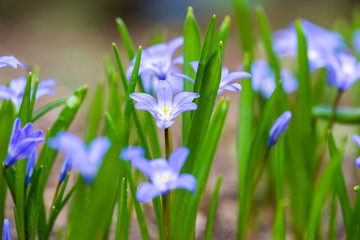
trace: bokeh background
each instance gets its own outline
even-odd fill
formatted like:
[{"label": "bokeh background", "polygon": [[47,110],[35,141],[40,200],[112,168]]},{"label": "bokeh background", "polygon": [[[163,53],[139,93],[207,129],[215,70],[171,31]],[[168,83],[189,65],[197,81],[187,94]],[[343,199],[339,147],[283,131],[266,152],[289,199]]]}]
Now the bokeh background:
[{"label": "bokeh background", "polygon": [[[123,17],[135,44],[146,47],[153,31],[157,29],[166,30],[168,40],[182,34],[182,28],[188,6],[193,6],[195,15],[203,33],[211,16],[216,13],[218,25],[225,15],[230,15],[232,22],[231,31],[228,44],[224,56],[224,64],[233,70],[241,63],[241,53],[232,4],[232,0],[114,0],[65,0],[59,1],[37,0],[32,1],[16,0],[0,1],[0,55],[14,55],[29,68],[25,70],[5,68],[0,71],[0,84],[4,84],[10,79],[24,75],[35,66],[40,67],[40,79],[51,78],[57,80],[56,94],[55,99],[70,95],[78,86],[87,83],[91,94],[97,81],[105,81],[104,59],[112,58],[112,50],[111,43],[116,42],[121,48],[121,43],[115,22],[116,17]],[[223,182],[217,220],[214,232],[214,239],[233,239],[236,232],[237,208],[237,168],[235,159],[235,150],[237,111],[237,94],[226,94],[231,96],[232,102],[223,136],[215,160],[209,184],[208,198],[217,176],[221,174],[225,176]],[[288,23],[299,17],[306,18],[315,23],[330,29],[338,22],[350,22],[355,8],[360,5],[360,0],[252,0],[252,4],[260,3],[264,6],[273,30],[286,27]],[[86,118],[87,107],[90,101],[88,99],[70,130],[81,136]],[[262,221],[259,233],[250,233],[249,238],[258,239],[268,239],[271,231],[271,220],[268,216],[270,222]],[[205,201],[202,207],[204,214],[200,213],[198,218],[199,232],[204,230],[209,201]],[[44,118],[38,127],[45,128],[49,127],[59,111],[53,111]],[[50,182],[46,192],[51,200],[54,190],[58,173],[54,173],[54,183]],[[354,169],[353,159],[344,159],[345,169]],[[66,225],[66,211],[56,224],[57,227]],[[49,101],[55,97],[45,97],[37,106]],[[133,224],[133,239],[137,239],[136,230],[136,224]],[[127,59],[124,51],[122,50],[125,67],[127,65]],[[354,180],[348,178],[349,186],[355,185]],[[59,169],[63,160],[57,162]],[[11,210],[11,202],[9,202],[9,213]],[[267,218],[266,211],[262,217]],[[342,104],[346,106],[346,99]]]}]

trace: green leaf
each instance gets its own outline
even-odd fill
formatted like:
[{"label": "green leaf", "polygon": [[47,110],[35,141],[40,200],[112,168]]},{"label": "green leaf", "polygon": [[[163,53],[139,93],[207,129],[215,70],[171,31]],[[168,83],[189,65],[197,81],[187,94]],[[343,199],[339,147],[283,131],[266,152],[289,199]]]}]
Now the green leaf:
[{"label": "green leaf", "polygon": [[116,233],[116,240],[118,240],[122,239],[127,240],[128,238],[128,230],[129,232],[128,225],[128,221],[127,202],[127,191],[128,193],[126,177],[125,179],[124,177],[121,182],[121,187],[119,203],[118,209]]},{"label": "green leaf", "polygon": [[[5,207],[7,188],[7,182],[4,177],[2,173],[4,165],[4,161],[7,155],[8,145],[11,133],[14,120],[14,109],[11,101],[3,101],[2,105],[0,109],[0,130],[1,134],[0,143],[0,156],[1,162],[0,167],[1,171],[0,176],[0,229],[2,229],[3,221],[4,221]],[[12,196],[15,197],[15,187],[12,191]],[[11,169],[7,169],[7,172]],[[14,182],[13,186],[16,186]]]},{"label": "green leaf", "polygon": [[278,85],[279,83],[280,78],[281,80],[280,71],[280,66],[277,58],[274,52],[272,45],[271,31],[268,23],[266,15],[263,8],[259,5],[258,4],[255,8],[258,22],[261,34],[264,44],[269,63],[275,74],[275,78]]},{"label": "green leaf", "polygon": [[214,55],[212,49],[213,49],[215,34],[216,23],[216,19],[215,14],[211,19],[206,32],[203,45],[201,50],[198,67],[196,74],[195,82],[193,92],[200,93],[200,89],[202,85],[203,79],[207,79],[204,75],[206,71],[206,67],[211,58],[213,58]]},{"label": "green leaf", "polygon": [[[200,156],[201,156],[201,161],[198,160],[194,170],[194,175],[197,179],[197,189],[194,196],[190,196],[189,193],[180,190],[176,192],[172,208],[171,220],[173,232],[177,236],[180,232],[183,239],[191,236],[195,229],[195,223],[197,214],[200,204],[201,198],[204,192],[211,168],[217,146],[224,126],[227,113],[229,106],[229,99],[224,100],[222,97],[219,102],[217,107],[214,113],[207,133],[205,139],[202,144]],[[183,218],[183,227],[178,221]],[[181,226],[182,230],[180,231]]]},{"label": "green leaf", "polygon": [[[336,112],[336,114],[334,118],[334,121],[338,123],[349,124],[356,124],[360,123],[360,108],[355,108],[337,107]],[[332,114],[332,106],[330,105],[317,105],[312,108],[312,113],[313,117],[329,120]]]},{"label": "green leaf", "polygon": [[[231,21],[230,16],[225,16],[223,21],[217,33],[216,32],[215,43],[217,43],[221,41],[223,42],[224,48],[225,49],[227,42],[228,36],[230,31],[230,27]],[[217,50],[216,49],[216,45],[214,45],[213,51]]]},{"label": "green leaf", "polygon": [[130,115],[134,108],[134,104],[132,99],[130,98],[130,94],[135,92],[136,83],[138,78],[141,56],[142,49],[140,45],[137,52],[135,64],[133,70],[130,81],[127,91],[126,96],[125,107],[124,112],[124,116],[125,136],[125,146],[129,145],[130,127]]},{"label": "green leaf", "polygon": [[[72,122],[78,110],[82,104],[87,92],[88,88],[86,85],[76,90],[74,94],[67,99],[66,104],[51,128],[50,133],[50,137],[55,137],[58,132],[67,130]],[[40,165],[45,166],[45,161],[48,161],[47,168],[43,170],[46,177],[44,178],[47,180],[51,169],[57,155],[57,151],[52,149],[48,148],[46,141],[40,154],[38,162],[35,167],[37,170]],[[45,185],[46,183],[48,181],[45,181]]]},{"label": "green leaf", "polygon": [[207,240],[211,240],[212,238],[212,234],[215,218],[216,212],[219,196],[220,188],[222,180],[222,177],[220,176],[217,181],[215,187],[211,201],[210,207],[207,219],[207,222],[205,234],[205,239]]},{"label": "green leaf", "polygon": [[238,30],[240,38],[243,51],[248,54],[251,61],[252,61],[254,56],[253,43],[254,43],[253,28],[251,20],[250,5],[251,0],[234,0],[234,6],[236,21],[238,26]]},{"label": "green leaf", "polygon": [[[195,79],[195,73],[189,63],[192,61],[196,61],[199,60],[200,53],[201,47],[201,39],[200,30],[194,15],[192,7],[189,7],[188,10],[184,25],[184,29],[183,34],[184,38],[183,53],[184,57],[183,70],[183,74]],[[187,138],[190,125],[191,117],[191,112],[184,112],[182,115],[183,120],[183,124],[182,128],[183,130],[182,134],[183,139],[183,143],[185,143]],[[192,91],[194,84],[188,80],[184,78],[184,91]]]},{"label": "green leaf", "polygon": [[134,47],[128,31],[125,24],[121,18],[117,18],[116,21],[117,27],[124,44],[126,51],[128,55],[129,61],[130,59],[131,61],[135,54],[135,49]]},{"label": "green leaf", "polygon": [[[45,161],[43,163],[36,171],[39,175],[38,182],[33,178],[34,181],[31,183],[31,187],[28,199],[26,206],[26,213],[27,233],[28,233],[27,237],[30,239],[35,239],[36,235],[36,229],[40,212],[41,204],[41,200],[43,197],[44,189],[45,191],[46,175],[44,169],[48,169],[47,147],[45,148],[44,157]],[[48,128],[46,138],[46,142],[49,138],[50,134],[50,130]]]},{"label": "green leaf", "polygon": [[66,104],[67,99],[61,99],[54,101],[44,106],[37,111],[32,115],[31,122],[35,122],[38,119],[44,115],[48,112],[56,108],[65,104]]},{"label": "green leaf", "polygon": [[30,112],[32,115],[34,107],[36,99],[37,90],[38,88],[39,80],[35,80],[35,84],[34,85],[31,99],[30,106]]},{"label": "green leaf", "polygon": [[[325,200],[327,196],[331,191],[333,185],[334,179],[338,165],[338,160],[334,159],[334,157],[338,157],[339,154],[331,156],[332,160],[326,167],[320,179],[320,181],[316,189],[316,193],[314,199],[310,212],[310,215],[307,228],[306,239],[310,240],[316,238],[318,230],[320,232],[319,226],[320,228],[320,221],[321,213]],[[330,152],[334,152],[337,151],[333,142],[332,134],[330,134],[328,139]]]},{"label": "green leaf", "polygon": [[87,144],[89,144],[97,135],[102,116],[103,116],[103,110],[104,92],[104,88],[103,84],[98,84],[96,90],[90,109],[88,116],[88,121],[84,139],[86,139],[83,141]]},{"label": "green leaf", "polygon": [[247,168],[239,173],[245,176],[240,175],[239,192],[239,204],[238,227],[238,239],[246,239],[247,232],[247,228],[250,216],[251,202],[254,190],[252,184],[253,183],[252,179],[254,178],[256,169],[259,165],[264,157],[267,150],[267,145],[268,133],[270,129],[272,122],[272,116],[279,98],[279,94],[281,90],[281,85],[278,85],[270,98],[267,102],[261,114],[259,122],[257,125],[257,130],[254,138],[252,142],[249,154],[249,158],[246,164],[242,164]]},{"label": "green leaf", "polygon": [[357,240],[360,234],[360,196],[360,192],[357,192],[356,195],[355,201],[352,214],[351,221],[350,223],[351,229],[348,234],[347,236],[349,240]]},{"label": "green leaf", "polygon": [[[25,240],[25,186],[26,164],[26,160],[20,160],[15,163],[16,172],[15,170],[15,190],[16,190],[15,194],[16,198],[15,206],[17,217],[17,228],[18,238],[21,240]],[[25,89],[24,94],[20,108],[19,116],[21,120],[22,127],[26,125],[30,121],[31,117],[31,108],[30,101],[31,87],[32,75],[33,74],[29,73],[27,80]]]},{"label": "green leaf", "polygon": [[222,54],[222,44],[220,43],[218,48],[213,54],[206,65],[205,72],[203,76],[206,81],[203,81],[199,89],[200,98],[197,102],[197,110],[194,112],[191,124],[191,126],[186,146],[189,148],[190,152],[189,156],[184,166],[183,171],[186,172],[193,172],[194,162],[199,156],[201,144],[205,137],[213,110],[221,78]]}]

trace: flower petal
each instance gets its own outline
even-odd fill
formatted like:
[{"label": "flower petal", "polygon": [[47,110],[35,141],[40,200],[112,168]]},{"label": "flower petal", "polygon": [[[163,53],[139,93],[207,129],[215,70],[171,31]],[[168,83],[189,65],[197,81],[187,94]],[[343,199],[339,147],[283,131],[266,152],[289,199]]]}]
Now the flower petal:
[{"label": "flower petal", "polygon": [[137,169],[141,172],[142,172],[149,180],[152,173],[152,166],[150,165],[150,161],[144,158],[134,158],[130,160],[133,167]]},{"label": "flower petal", "polygon": [[35,163],[37,151],[36,152],[36,147],[27,159],[26,172],[25,182],[25,186],[28,186],[30,182],[31,178],[32,177]]},{"label": "flower petal", "polygon": [[357,157],[355,161],[355,163],[356,167],[360,168],[360,157]]},{"label": "flower petal", "polygon": [[180,114],[181,113],[185,111],[192,111],[197,109],[197,105],[195,103],[191,102],[189,103],[182,103],[181,105],[179,104],[177,108],[173,110],[174,111],[170,114],[172,114],[172,118],[174,118]]},{"label": "flower petal", "polygon": [[355,143],[360,147],[360,136],[356,135],[353,135],[352,138]]},{"label": "flower petal", "polygon": [[189,174],[181,174],[176,181],[174,185],[175,186],[171,186],[173,190],[174,189],[178,189],[177,188],[189,190],[193,195],[195,193],[196,189],[197,180],[196,179],[193,175]]},{"label": "flower petal", "polygon": [[48,146],[52,148],[65,153],[65,154],[69,154],[73,156],[76,159],[80,158],[78,159],[86,158],[86,147],[82,140],[75,135],[69,132],[59,132],[55,138],[50,138],[48,141]]},{"label": "flower petal", "polygon": [[143,182],[145,183],[140,184],[137,190],[136,194],[136,198],[139,202],[143,203],[147,202],[160,195],[160,193],[158,189],[152,184],[148,182]]},{"label": "flower petal", "polygon": [[159,110],[162,110],[165,106],[168,110],[172,109],[172,102],[173,94],[173,90],[170,83],[168,81],[164,80],[160,80],[158,83],[157,94],[158,106]]},{"label": "flower petal", "polygon": [[131,161],[131,159],[141,157],[139,158],[143,158],[145,155],[145,151],[143,147],[137,146],[130,146],[123,148],[120,153],[120,159],[126,161]]},{"label": "flower petal", "polygon": [[181,147],[173,151],[169,157],[168,162],[169,166],[175,174],[180,174],[180,172],[189,154],[189,149],[185,147]]},{"label": "flower petal", "polygon": [[59,181],[61,182],[65,180],[66,176],[70,171],[72,167],[73,163],[73,157],[72,159],[71,155],[66,155],[65,159],[63,163],[59,177]]},{"label": "flower petal", "polygon": [[11,230],[10,223],[8,219],[4,219],[2,233],[2,240],[11,240]]},{"label": "flower petal", "polygon": [[13,56],[1,56],[0,59],[0,68],[7,66],[9,66],[15,69],[17,68],[17,64],[18,65],[23,68],[25,68],[25,65],[18,60],[18,59]]},{"label": "flower petal", "polygon": [[170,127],[174,122],[175,124],[175,121],[164,120],[158,119],[157,118],[156,124],[158,128],[162,129],[166,129]]}]

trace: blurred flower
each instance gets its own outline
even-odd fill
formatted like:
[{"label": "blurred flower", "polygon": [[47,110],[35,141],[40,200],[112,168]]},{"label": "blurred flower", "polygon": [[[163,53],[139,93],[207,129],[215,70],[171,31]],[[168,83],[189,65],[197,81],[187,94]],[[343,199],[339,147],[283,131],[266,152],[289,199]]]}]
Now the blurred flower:
[{"label": "blurred flower", "polygon": [[354,30],[351,36],[352,41],[352,45],[355,51],[360,54],[360,29],[356,29],[358,30]]},{"label": "blurred flower", "polygon": [[11,240],[11,230],[10,223],[8,219],[4,219],[2,234],[2,240]]},{"label": "blurred flower", "polygon": [[[20,107],[23,97],[26,85],[27,79],[24,77],[20,77],[11,81],[10,80],[9,86],[0,86],[0,98],[3,99],[7,100],[9,99],[13,102],[15,106]],[[45,95],[54,95],[54,91],[49,87],[54,87],[56,84],[55,80],[49,79],[47,79],[40,82],[39,82],[36,94],[36,99],[37,99]],[[33,91],[32,89],[31,94],[32,96]]]},{"label": "blurred flower", "polygon": [[126,161],[130,161],[134,158],[143,157],[145,156],[145,152],[144,148],[143,148],[139,146],[128,146],[124,148],[123,148],[120,154],[120,159]]},{"label": "blurred flower", "polygon": [[[63,152],[74,159],[72,164],[74,168],[78,170],[87,184],[91,184],[96,176],[105,155],[109,148],[111,144],[107,137],[100,137],[93,140],[88,147],[80,138],[68,132],[59,132],[55,138],[49,139],[48,145],[52,148]],[[64,169],[65,171],[67,166],[65,166]]]},{"label": "blurred flower", "polygon": [[12,165],[18,160],[25,159],[23,158],[29,157],[39,143],[45,140],[42,136],[43,134],[42,130],[36,129],[38,130],[33,131],[33,127],[32,123],[28,123],[21,129],[21,121],[19,117],[14,120],[14,122],[11,136],[10,141],[8,148],[8,154],[5,160],[5,166],[7,167]]},{"label": "blurred flower", "polygon": [[[360,136],[356,135],[353,135],[352,138],[355,143],[360,147]],[[360,168],[360,157],[357,157],[355,161],[355,163],[356,167]]]},{"label": "blurred flower", "polygon": [[[264,98],[269,99],[276,87],[275,74],[268,63],[264,60],[257,60],[252,63],[251,69],[252,75],[252,87],[255,92],[259,92]],[[291,93],[296,91],[298,87],[298,82],[296,78],[292,74],[288,69],[282,69],[280,74],[281,74],[282,87],[286,93]]]},{"label": "blurred flower", "polygon": [[168,194],[171,190],[179,188],[188,190],[192,193],[194,193],[196,189],[196,180],[194,176],[190,174],[179,174],[184,164],[189,153],[188,148],[182,147],[174,151],[169,157],[168,161],[162,158],[155,159],[150,161],[146,159],[142,158],[133,158],[131,161],[132,165],[144,174],[152,182],[145,182],[139,185],[137,190],[136,197],[139,202],[146,202],[162,194]]},{"label": "blurred flower", "polygon": [[335,85],[342,91],[346,90],[354,84],[360,77],[360,64],[355,57],[349,54],[343,53],[330,53],[326,56],[328,56],[328,85],[331,86]]},{"label": "blurred flower", "polygon": [[[170,81],[175,92],[181,92],[183,89],[183,81],[180,81],[169,74],[172,72],[180,72],[174,65],[183,63],[183,58],[182,56],[172,59],[175,52],[179,47],[183,45],[183,37],[178,37],[167,43],[162,43],[151,46],[147,48],[142,51],[139,71],[139,75],[142,77],[142,81],[146,92],[150,93],[157,89],[157,84],[158,80],[166,80]],[[129,81],[135,64],[136,56],[135,55],[128,68],[126,71],[126,75]]]},{"label": "blurred flower", "polygon": [[159,81],[157,92],[157,100],[149,94],[141,93],[133,93],[129,96],[137,102],[135,108],[139,110],[145,110],[152,114],[157,120],[156,125],[162,129],[166,129],[170,127],[175,121],[170,121],[184,111],[195,110],[197,109],[197,105],[192,102],[194,98],[198,98],[200,95],[196,93],[190,92],[182,92],[177,95],[173,98],[173,91],[171,86],[168,81]]},{"label": "blurred flower", "polygon": [[[340,34],[334,31],[330,31],[312,23],[305,19],[301,19],[302,28],[307,40],[308,56],[310,68],[311,71],[315,71],[317,69],[325,66],[327,61],[324,51],[348,51],[344,37]],[[274,45],[274,52],[281,57],[291,56],[293,57],[297,55],[298,44],[297,43],[297,34],[294,22],[292,22],[287,29],[280,30],[276,31],[273,35]]]},{"label": "blurred flower", "polygon": [[[229,72],[228,68],[224,67],[222,67],[221,77],[220,86],[219,84],[218,94],[220,94],[225,90],[227,90],[235,92],[239,92],[242,88],[240,84],[238,83],[232,83],[235,81],[239,79],[247,78],[251,78],[251,76],[249,73],[242,71],[237,71],[229,73]],[[179,77],[185,78],[191,81],[191,82],[195,82],[194,79],[190,78],[190,77],[183,74],[177,73],[172,73],[172,75]],[[189,63],[194,70],[196,74],[198,67],[198,61],[194,61]]]},{"label": "blurred flower", "polygon": [[17,64],[18,65],[23,68],[25,68],[25,65],[18,60],[18,59],[13,56],[0,56],[0,68],[7,66],[9,66],[15,69],[17,68]]},{"label": "blurred flower", "polygon": [[65,180],[66,176],[70,171],[72,167],[73,163],[73,159],[71,155],[69,153],[68,156],[67,154],[63,163],[59,177],[59,182],[63,182]]},{"label": "blurred flower", "polygon": [[292,114],[290,111],[286,111],[279,117],[277,119],[274,123],[271,129],[269,134],[268,145],[269,147],[273,147],[277,142],[279,138],[287,129],[292,116]]},{"label": "blurred flower", "polygon": [[27,159],[26,171],[25,182],[25,186],[28,186],[31,180],[31,176],[32,178],[35,163],[37,152],[36,147],[32,152]]}]

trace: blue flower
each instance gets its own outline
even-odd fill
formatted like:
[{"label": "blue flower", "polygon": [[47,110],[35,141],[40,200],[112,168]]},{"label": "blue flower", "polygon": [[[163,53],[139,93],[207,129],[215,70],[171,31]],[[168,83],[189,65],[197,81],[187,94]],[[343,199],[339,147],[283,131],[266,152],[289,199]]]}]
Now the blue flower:
[{"label": "blue flower", "polygon": [[[3,99],[7,100],[9,99],[13,102],[15,106],[20,107],[23,97],[26,85],[27,79],[24,77],[19,77],[21,78],[14,79],[10,81],[9,86],[0,86],[0,98]],[[49,87],[54,87],[56,84],[55,80],[49,79],[47,79],[40,82],[39,82],[36,94],[36,99],[37,99],[45,95],[54,95],[54,91]],[[32,96],[32,91],[31,94]]]},{"label": "blue flower", "polygon": [[268,145],[269,147],[273,147],[277,142],[279,138],[287,129],[292,116],[292,114],[290,111],[286,111],[275,121],[271,129],[269,134]]},{"label": "blue flower", "polygon": [[67,154],[63,163],[59,177],[59,182],[63,182],[65,180],[66,176],[70,171],[72,167],[73,163],[73,159],[71,155]]},{"label": "blue flower", "polygon": [[[59,132],[55,138],[49,139],[48,145],[52,148],[56,149],[70,156],[74,159],[72,164],[73,168],[78,170],[87,184],[91,184],[96,176],[99,169],[102,163],[103,159],[111,144],[108,138],[104,137],[100,137],[93,140],[88,147],[80,138],[68,132]],[[65,173],[65,167],[64,168]]]},{"label": "blue flower", "polygon": [[15,69],[16,69],[18,65],[23,68],[25,68],[25,65],[18,60],[18,59],[13,56],[1,56],[0,59],[0,68],[2,68],[6,66],[9,66]]},{"label": "blue flower", "polygon": [[130,161],[134,158],[143,157],[145,156],[145,152],[144,148],[143,148],[139,146],[129,146],[124,148],[123,148],[120,154],[120,159],[124,161]]},{"label": "blue flower", "polygon": [[37,130],[33,131],[33,127],[32,123],[28,123],[21,129],[21,122],[20,118],[16,118],[14,122],[11,136],[10,141],[8,148],[8,154],[5,160],[5,166],[7,167],[12,165],[18,160],[25,159],[23,158],[29,157],[39,143],[45,140],[43,136],[42,130]]},{"label": "blue flower", "polygon": [[[224,67],[222,67],[221,79],[218,91],[218,94],[220,94],[225,90],[234,91],[232,92],[237,92],[241,91],[242,86],[238,83],[232,83],[238,79],[251,78],[251,76],[249,73],[242,71],[237,71],[229,73],[229,72],[228,68]],[[172,73],[172,75],[178,77],[185,78],[191,81],[191,82],[195,82],[194,79],[190,78],[190,77],[183,74],[177,73]],[[194,62],[190,62],[190,64],[196,74],[198,67],[198,61],[192,61]]]},{"label": "blue flower", "polygon": [[[173,55],[178,48],[183,45],[183,37],[178,37],[167,43],[163,43],[152,46],[142,50],[139,72],[139,74],[142,78],[142,81],[146,92],[156,92],[158,80],[166,80],[170,81],[175,92],[181,92],[183,89],[183,81],[179,81],[179,79],[172,77],[170,73],[179,71],[174,64],[183,64],[183,57],[181,56],[173,59]],[[130,80],[133,70],[135,63],[136,57],[135,55],[131,62],[126,72],[127,79]]]},{"label": "blue flower", "polygon": [[11,240],[11,230],[10,223],[8,219],[4,219],[2,234],[2,240]]},{"label": "blue flower", "polygon": [[26,172],[25,182],[25,186],[28,186],[31,180],[31,178],[33,174],[37,152],[36,147],[32,152],[27,159]]},{"label": "blue flower", "polygon": [[330,53],[326,56],[328,56],[328,85],[330,86],[337,85],[338,89],[342,91],[346,90],[354,84],[360,77],[360,64],[355,57],[349,54],[343,53]]},{"label": "blue flower", "polygon": [[[317,25],[316,25],[305,19],[301,19],[302,27],[307,40],[308,54],[310,69],[312,71],[322,67],[325,67],[327,62],[326,54],[323,52],[330,51],[347,51],[346,43],[344,37],[340,34],[336,32],[327,30]],[[297,55],[297,35],[295,25],[293,21],[287,29],[280,30],[276,31],[273,35],[274,45],[274,51],[281,57],[291,56],[293,57]]]},{"label": "blue flower", "polygon": [[[264,98],[269,99],[276,87],[275,74],[266,60],[257,60],[252,63],[251,69],[252,75],[252,87],[255,92],[259,92]],[[281,78],[283,90],[287,93],[291,93],[296,91],[298,87],[298,82],[296,78],[292,74],[289,70],[285,69],[281,69]]]},{"label": "blue flower", "polygon": [[146,202],[162,194],[166,194],[175,189],[179,188],[188,190],[192,193],[194,193],[196,189],[196,180],[194,176],[190,174],[179,174],[184,164],[189,153],[189,149],[182,147],[173,152],[169,157],[168,161],[162,158],[155,159],[150,161],[146,159],[142,158],[133,158],[131,161],[132,165],[144,174],[151,182],[145,182],[139,185],[137,190],[136,197],[139,202]]},{"label": "blue flower", "polygon": [[352,45],[354,49],[357,53],[360,53],[360,29],[356,29],[356,31],[355,29],[351,35]]},{"label": "blue flower", "polygon": [[166,129],[170,127],[175,121],[171,120],[176,117],[181,113],[185,111],[193,110],[197,110],[197,105],[192,102],[194,98],[198,98],[200,95],[196,93],[190,92],[182,92],[177,95],[173,98],[173,91],[171,86],[168,81],[159,81],[158,85],[157,96],[157,100],[149,94],[141,93],[133,93],[129,95],[133,100],[137,101],[135,108],[139,110],[145,110],[152,114],[157,120],[156,125],[162,129]]},{"label": "blue flower", "polygon": [[[356,135],[353,135],[352,138],[355,143],[360,147],[360,136]],[[355,163],[356,167],[360,168],[360,157],[357,157],[355,161]]]}]

